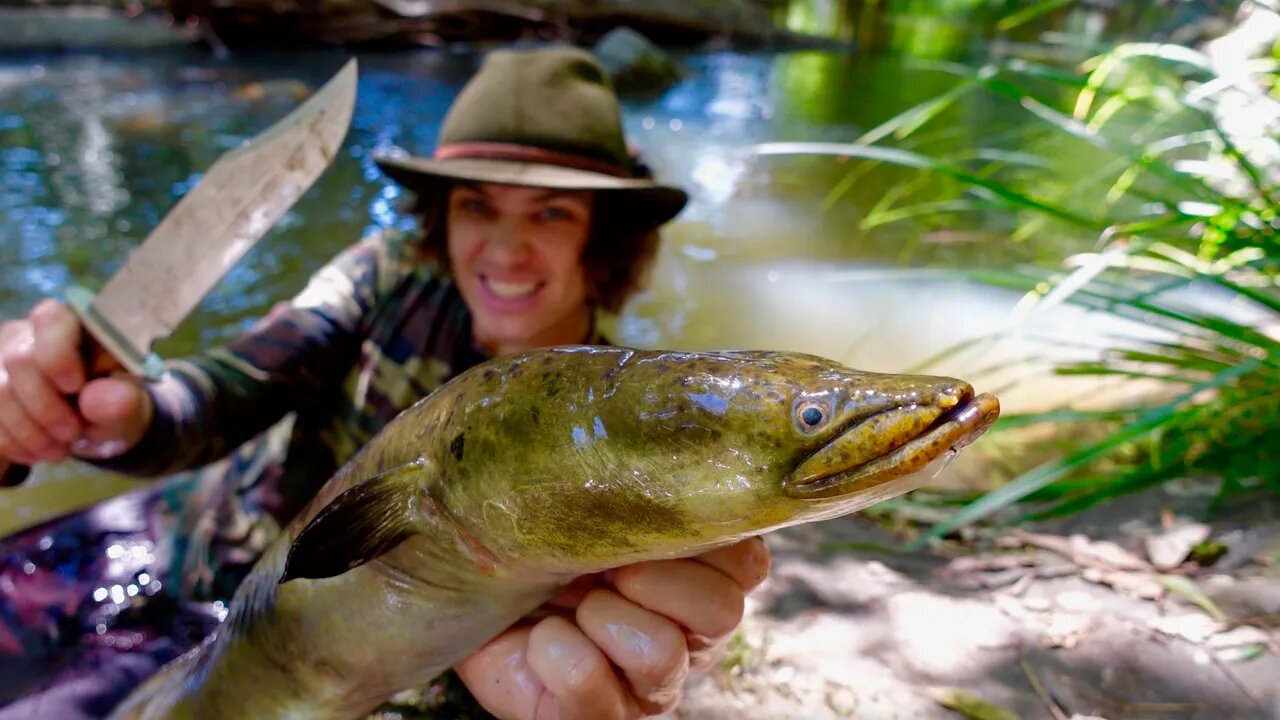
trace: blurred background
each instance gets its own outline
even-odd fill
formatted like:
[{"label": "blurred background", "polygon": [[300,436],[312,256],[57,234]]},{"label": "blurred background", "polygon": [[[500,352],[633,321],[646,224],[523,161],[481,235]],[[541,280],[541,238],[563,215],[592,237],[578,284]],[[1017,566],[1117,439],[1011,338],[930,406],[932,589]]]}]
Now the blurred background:
[{"label": "blurred background", "polygon": [[[375,152],[429,153],[447,105],[489,49],[517,44],[570,42],[595,49],[615,76],[632,140],[660,177],[688,188],[694,200],[669,231],[650,288],[608,325],[615,342],[643,347],[788,349],[822,354],[870,371],[951,373],[1002,395],[1003,424],[929,488],[895,506],[916,521],[915,537],[942,537],[976,520],[1068,512],[1164,483],[1204,481],[1208,497],[1275,498],[1280,488],[1272,432],[1280,423],[1276,327],[1276,63],[1280,18],[1266,2],[1195,0],[739,0],[731,2],[332,0],[92,0],[72,3],[0,0],[0,317],[19,317],[40,297],[61,295],[71,283],[97,288],[215,159],[292,110],[351,56],[360,57],[359,99],[344,151],[320,180],[158,351],[170,358],[224,341],[294,291],[330,256],[372,229],[403,224],[399,193],[371,162]],[[73,465],[41,468],[25,487],[0,493],[0,533],[132,487],[129,481]]]}]

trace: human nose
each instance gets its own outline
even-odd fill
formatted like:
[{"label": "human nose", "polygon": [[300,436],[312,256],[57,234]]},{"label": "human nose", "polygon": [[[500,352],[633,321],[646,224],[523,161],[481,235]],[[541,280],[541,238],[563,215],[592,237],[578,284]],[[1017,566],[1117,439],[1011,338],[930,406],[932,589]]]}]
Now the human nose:
[{"label": "human nose", "polygon": [[493,223],[488,229],[485,245],[485,254],[487,259],[505,264],[520,264],[529,258],[531,246],[523,229],[517,222],[507,220]]}]

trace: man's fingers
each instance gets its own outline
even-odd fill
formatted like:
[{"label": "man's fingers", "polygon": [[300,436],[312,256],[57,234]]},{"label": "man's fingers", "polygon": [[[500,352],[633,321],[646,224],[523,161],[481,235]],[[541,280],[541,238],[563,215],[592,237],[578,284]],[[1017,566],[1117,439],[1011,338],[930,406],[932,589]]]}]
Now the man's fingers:
[{"label": "man's fingers", "polygon": [[150,400],[145,390],[129,379],[104,378],[88,382],[80,396],[80,413],[90,422],[82,436],[72,443],[70,448],[79,457],[102,459],[119,456],[138,443],[150,421]]},{"label": "man's fingers", "polygon": [[744,590],[736,580],[710,565],[688,560],[672,560],[626,566],[617,571],[614,582],[620,593],[642,607],[678,622],[692,633],[710,638],[716,638],[730,634],[742,619],[744,608]]},{"label": "man's fingers", "polygon": [[145,390],[134,381],[117,378],[101,378],[90,382],[85,386],[79,397],[80,412],[86,420],[95,425],[123,427],[137,425],[145,413],[148,400]]},{"label": "man's fingers", "polygon": [[644,712],[654,714],[670,710],[679,699],[688,670],[688,654],[683,630],[673,622],[630,601],[613,590],[594,590],[584,598],[577,611],[577,621],[582,630],[626,676],[632,694]]},{"label": "man's fingers", "polygon": [[[550,693],[555,696],[561,720],[629,720],[629,703],[621,683],[601,649],[571,622],[565,618],[554,616],[540,621],[530,632],[527,658],[530,666]],[[549,703],[539,707],[539,716],[554,708]]]},{"label": "man's fingers", "polygon": [[0,469],[7,469],[7,460],[25,465],[32,465],[39,461],[37,458],[19,449],[19,444],[16,439],[12,437],[0,421]]},{"label": "man's fingers", "polygon": [[767,578],[771,564],[770,553],[762,538],[757,536],[709,552],[691,559],[712,567],[737,581],[743,590],[749,593],[757,587]]},{"label": "man's fingers", "polygon": [[14,367],[9,377],[9,384],[16,399],[26,411],[28,417],[42,428],[46,434],[62,443],[68,443],[80,435],[82,431],[82,425],[71,405],[48,381],[44,375],[33,368]]},{"label": "man's fingers", "polygon": [[10,389],[0,401],[0,426],[5,430],[6,448],[5,454],[15,458],[19,455],[38,460],[56,461],[62,458],[57,455],[58,443],[31,419],[23,404]]},{"label": "man's fingers", "polygon": [[81,330],[79,320],[65,305],[53,300],[44,300],[33,308],[30,315],[35,341],[34,349],[37,366],[64,395],[78,392],[85,382],[84,364],[80,352]]},{"label": "man's fingers", "polygon": [[529,709],[537,707],[540,697],[545,691],[541,682],[527,663],[527,648],[531,627],[522,627],[507,631],[458,664],[455,669],[474,697],[488,712],[503,720],[521,720],[530,717]]}]

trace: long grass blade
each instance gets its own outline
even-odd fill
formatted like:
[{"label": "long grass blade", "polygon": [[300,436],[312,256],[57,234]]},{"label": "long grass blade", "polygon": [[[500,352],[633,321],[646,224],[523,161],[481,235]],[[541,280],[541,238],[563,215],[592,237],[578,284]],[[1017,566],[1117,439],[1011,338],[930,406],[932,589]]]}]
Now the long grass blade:
[{"label": "long grass blade", "polygon": [[948,163],[923,155],[899,149],[842,143],[804,142],[774,142],[755,145],[752,152],[760,156],[805,154],[816,155],[829,155],[874,160],[937,173],[981,188],[1019,207],[1036,210],[1073,225],[1100,232],[1105,223],[1097,219],[1083,216],[1058,205],[1031,197],[999,183],[981,178]]},{"label": "long grass blade", "polygon": [[930,540],[938,539],[960,527],[984,519],[1013,505],[1057,480],[1109,454],[1120,446],[1137,440],[1160,428],[1177,414],[1182,406],[1201,393],[1222,387],[1259,367],[1259,361],[1250,361],[1224,370],[1208,381],[1200,383],[1171,401],[1146,410],[1134,421],[1106,439],[1079,449],[1062,459],[1048,462],[1028,472],[970,504],[946,521],[934,527],[911,544],[918,549]]},{"label": "long grass blade", "polygon": [[999,31],[1004,32],[1014,29],[1075,1],[1076,0],[1042,0],[1042,1],[1006,16],[997,22],[996,27]]},{"label": "long grass blade", "polygon": [[900,140],[910,135],[949,108],[961,97],[975,88],[975,83],[970,80],[966,80],[949,89],[941,95],[907,109],[868,131],[856,139],[854,143],[869,145],[891,135]]}]

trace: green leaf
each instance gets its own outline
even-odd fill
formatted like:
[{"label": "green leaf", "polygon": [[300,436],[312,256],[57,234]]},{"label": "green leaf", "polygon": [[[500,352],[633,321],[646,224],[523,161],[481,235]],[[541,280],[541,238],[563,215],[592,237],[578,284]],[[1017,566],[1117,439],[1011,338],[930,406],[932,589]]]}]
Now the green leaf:
[{"label": "green leaf", "polygon": [[1160,574],[1156,579],[1166,589],[1206,611],[1215,621],[1224,622],[1227,618],[1209,596],[1192,580],[1184,576],[1165,574]]},{"label": "green leaf", "polygon": [[930,694],[939,704],[970,720],[1020,720],[1020,716],[1013,712],[988,702],[962,689],[944,687],[931,689]]},{"label": "green leaf", "polygon": [[1237,663],[1249,662],[1261,657],[1269,652],[1269,646],[1263,643],[1254,643],[1220,651],[1218,655],[1228,662]]}]

